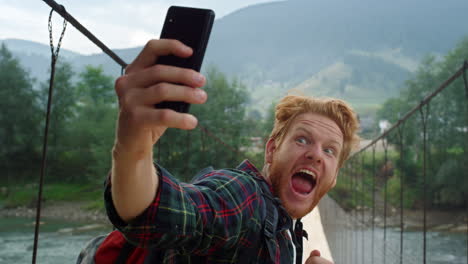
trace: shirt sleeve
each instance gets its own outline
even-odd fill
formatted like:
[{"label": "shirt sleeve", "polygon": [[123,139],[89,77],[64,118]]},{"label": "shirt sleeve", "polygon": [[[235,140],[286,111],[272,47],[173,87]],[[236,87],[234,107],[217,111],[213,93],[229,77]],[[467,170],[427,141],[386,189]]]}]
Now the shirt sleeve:
[{"label": "shirt sleeve", "polygon": [[121,219],[117,213],[112,201],[110,176],[106,184],[105,200],[108,217],[117,229],[121,231],[129,242],[139,247],[173,248],[184,254],[206,255],[215,250],[231,248],[239,246],[250,247],[253,243],[252,239],[260,239],[260,231],[262,225],[258,208],[263,203],[260,188],[253,177],[247,174],[226,170],[213,171],[205,175],[192,184],[181,183],[165,170],[158,166],[160,181],[159,188],[155,198],[149,207],[139,216],[127,223]]}]

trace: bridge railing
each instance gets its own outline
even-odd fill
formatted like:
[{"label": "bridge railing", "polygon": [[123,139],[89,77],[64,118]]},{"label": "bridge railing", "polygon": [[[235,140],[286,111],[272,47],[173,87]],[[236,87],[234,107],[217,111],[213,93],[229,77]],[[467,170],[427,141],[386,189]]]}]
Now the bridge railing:
[{"label": "bridge railing", "polygon": [[339,263],[468,263],[468,116],[468,87],[466,78],[467,64],[466,60],[459,69],[416,105],[380,136],[363,147],[352,156],[340,173],[337,185],[331,194],[333,201],[321,207],[321,213],[334,260]]}]

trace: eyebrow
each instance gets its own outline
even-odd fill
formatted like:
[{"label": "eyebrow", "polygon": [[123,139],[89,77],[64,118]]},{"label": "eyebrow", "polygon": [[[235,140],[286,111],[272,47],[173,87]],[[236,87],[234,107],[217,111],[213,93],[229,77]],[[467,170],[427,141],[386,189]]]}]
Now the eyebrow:
[{"label": "eyebrow", "polygon": [[[295,128],[295,131],[303,131],[308,134],[310,135],[312,134],[311,131],[310,131],[306,128],[302,126],[299,126]],[[342,147],[342,144],[338,141],[332,138],[330,139],[329,140],[329,141],[336,144],[340,147]]]}]

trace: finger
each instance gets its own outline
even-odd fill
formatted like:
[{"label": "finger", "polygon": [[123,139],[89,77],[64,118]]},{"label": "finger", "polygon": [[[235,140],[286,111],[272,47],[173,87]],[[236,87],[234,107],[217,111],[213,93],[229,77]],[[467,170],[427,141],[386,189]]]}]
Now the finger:
[{"label": "finger", "polygon": [[207,99],[207,95],[205,91],[201,89],[167,83],[160,83],[146,89],[142,89],[134,100],[138,100],[146,105],[153,105],[165,101],[179,101],[186,102],[192,104],[201,104],[205,103]]},{"label": "finger", "polygon": [[150,126],[159,126],[189,130],[196,128],[198,121],[192,114],[179,113],[170,109],[156,109],[152,107],[148,107],[143,110],[140,118],[142,122],[146,122]]},{"label": "finger", "polygon": [[334,263],[326,259],[319,257],[315,256],[311,256],[306,260],[305,264],[334,264]]},{"label": "finger", "polygon": [[321,255],[320,251],[318,250],[313,250],[310,255],[312,257],[313,256],[320,257]]},{"label": "finger", "polygon": [[177,40],[163,39],[158,40],[150,40],[136,58],[131,64],[127,66],[125,72],[128,73],[134,72],[150,66],[154,65],[158,57],[172,54],[176,56],[185,58],[191,56],[193,52],[191,48],[185,45],[181,42]]},{"label": "finger", "polygon": [[163,65],[154,65],[136,73],[125,76],[127,83],[131,84],[137,87],[148,87],[157,83],[161,82],[165,82],[181,84],[192,87],[201,87],[205,85],[206,81],[205,77],[201,74],[191,69],[182,68],[173,66]]}]

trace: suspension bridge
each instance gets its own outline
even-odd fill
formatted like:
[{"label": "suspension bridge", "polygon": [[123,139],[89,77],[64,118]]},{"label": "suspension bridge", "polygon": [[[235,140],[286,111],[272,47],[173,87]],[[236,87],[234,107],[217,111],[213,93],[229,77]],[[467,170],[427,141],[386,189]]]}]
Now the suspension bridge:
[{"label": "suspension bridge", "polygon": [[[430,209],[438,206],[437,201],[442,201],[441,196],[452,194],[437,193],[430,183],[443,168],[432,163],[436,155],[441,155],[435,150],[441,148],[444,141],[440,132],[441,126],[449,123],[437,118],[437,113],[431,112],[431,106],[441,104],[436,101],[456,86],[465,89],[464,97],[465,113],[458,113],[462,118],[458,126],[444,127],[444,132],[448,129],[460,136],[460,145],[466,156],[468,137],[468,84],[467,80],[468,62],[464,60],[443,83],[434,83],[433,92],[425,96],[407,112],[403,113],[396,123],[382,134],[364,146],[353,155],[340,174],[338,187],[329,196],[325,197],[311,217],[322,224],[314,234],[309,231],[310,239],[318,238],[323,239],[327,253],[337,263],[468,263],[468,204],[466,190],[463,190],[465,211],[445,212],[445,217],[439,217]],[[98,46],[124,70],[127,64],[67,12],[64,7],[51,0],[42,0],[52,8],[50,16],[55,11],[64,18],[63,38],[67,22],[71,24]],[[456,249],[463,258],[438,260],[433,250],[443,238],[438,232],[457,232],[461,242]],[[33,252],[33,264],[37,254],[42,190],[46,165],[48,121],[46,123],[43,153],[43,167],[40,178],[40,187],[38,192],[35,237]],[[55,63],[59,54],[60,45],[54,50],[52,38],[52,27],[49,20],[52,58],[49,94],[49,109],[52,102],[52,95]],[[239,152],[213,133],[206,127],[201,127],[200,132],[235,153]],[[417,192],[405,189],[406,183],[416,184],[420,187]],[[419,166],[411,169],[405,161],[409,159],[414,159]],[[461,160],[453,166],[466,167],[467,160]],[[409,200],[415,202],[410,205],[406,204]]]}]

